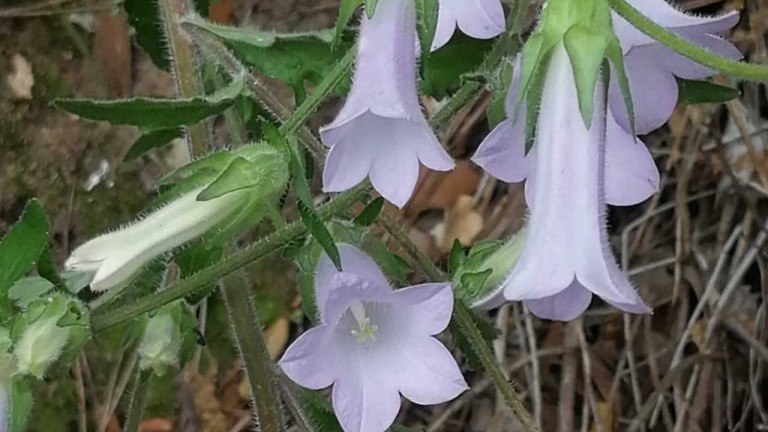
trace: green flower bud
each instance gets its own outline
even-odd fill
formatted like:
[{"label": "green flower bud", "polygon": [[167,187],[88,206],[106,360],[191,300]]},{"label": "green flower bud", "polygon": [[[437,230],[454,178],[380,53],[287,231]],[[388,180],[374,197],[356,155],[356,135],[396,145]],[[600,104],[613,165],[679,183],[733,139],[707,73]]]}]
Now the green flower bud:
[{"label": "green flower bud", "polygon": [[48,367],[58,359],[70,336],[70,327],[59,327],[58,322],[64,315],[65,311],[57,311],[51,315],[44,312],[44,315],[32,323],[25,329],[14,350],[14,354],[16,358],[16,373],[24,375],[31,375],[37,378],[42,379]]},{"label": "green flower bud", "polygon": [[156,375],[162,375],[170,368],[178,365],[182,341],[180,326],[180,311],[181,305],[173,305],[160,311],[147,322],[138,350],[141,370],[152,369]]}]

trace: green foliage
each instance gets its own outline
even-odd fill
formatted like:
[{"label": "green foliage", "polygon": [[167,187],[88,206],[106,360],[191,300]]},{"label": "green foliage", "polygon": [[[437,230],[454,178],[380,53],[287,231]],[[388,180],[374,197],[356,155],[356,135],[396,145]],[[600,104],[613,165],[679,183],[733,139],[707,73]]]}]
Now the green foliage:
[{"label": "green foliage", "polygon": [[145,130],[167,129],[196,123],[204,119],[221,113],[233,105],[235,100],[244,90],[244,81],[241,77],[232,82],[229,86],[209,96],[177,99],[135,98],[134,99],[101,101],[86,99],[59,99],[54,102],[55,106],[89,120],[106,121],[114,125],[131,125],[140,127]]},{"label": "green foliage", "polygon": [[474,39],[462,34],[457,34],[448,44],[437,51],[422,57],[423,71],[423,80],[421,89],[424,93],[438,97],[443,97],[461,85],[463,79],[486,79],[482,77],[469,77],[469,73],[477,69],[490,51],[493,45],[493,41]]},{"label": "green foliage", "polygon": [[252,29],[232,27],[216,24],[197,18],[191,18],[185,23],[202,29],[219,38],[233,53],[240,61],[266,75],[284,82],[294,90],[297,101],[303,101],[306,95],[305,80],[318,84],[322,79],[344,55],[348,46],[342,47],[340,41],[338,49],[333,49],[334,32],[330,30],[308,33],[298,33],[284,34],[269,32],[260,32]]},{"label": "green foliage", "polygon": [[679,103],[686,104],[713,103],[723,103],[736,98],[740,95],[739,90],[732,87],[716,84],[710,81],[705,81],[687,80],[678,78]]},{"label": "green foliage", "polygon": [[[420,42],[422,62],[428,62],[430,58],[431,50],[436,31],[438,18],[438,0],[416,0],[417,22],[417,30]],[[454,57],[454,63],[460,64],[464,62],[458,61]]]},{"label": "green foliage", "polygon": [[38,201],[32,199],[27,205],[20,219],[0,242],[0,294],[0,324],[6,322],[11,316],[12,309],[10,303],[8,292],[15,282],[22,278],[27,272],[33,268],[47,244],[48,238],[48,224],[46,216]]},{"label": "green foliage", "polygon": [[134,29],[136,41],[150,57],[155,65],[161,69],[168,71],[170,70],[170,60],[165,44],[166,38],[162,29],[163,24],[160,18],[160,10],[158,1],[136,0],[123,0],[123,6],[128,16],[128,21],[131,27]]},{"label": "green foliage", "polygon": [[184,137],[184,130],[179,127],[174,128],[163,128],[151,130],[142,133],[141,137],[136,140],[129,150],[124,159],[127,162],[135,159],[153,149],[162,147],[169,143],[175,139]]},{"label": "green foliage", "polygon": [[25,432],[29,416],[32,410],[33,402],[31,387],[25,382],[29,379],[18,377],[14,379],[11,393],[10,410],[9,432]]},{"label": "green foliage", "polygon": [[369,226],[373,224],[376,220],[380,214],[383,208],[384,200],[381,196],[369,202],[363,210],[353,221],[354,225],[365,226]]},{"label": "green foliage", "polygon": [[364,0],[341,0],[339,12],[335,27],[334,40],[334,46],[342,40],[343,33],[356,10],[363,4]]}]

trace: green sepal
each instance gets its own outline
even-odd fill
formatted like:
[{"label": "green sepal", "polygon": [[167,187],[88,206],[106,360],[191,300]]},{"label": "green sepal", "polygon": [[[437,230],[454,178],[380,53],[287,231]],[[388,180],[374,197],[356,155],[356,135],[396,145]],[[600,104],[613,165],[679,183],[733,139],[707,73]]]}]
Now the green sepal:
[{"label": "green sepal", "polygon": [[563,37],[563,43],[571,63],[579,102],[579,107],[585,126],[590,129],[593,117],[595,90],[598,78],[600,74],[608,42],[606,36],[583,25],[575,25],[566,31]]},{"label": "green sepal", "polygon": [[420,58],[422,64],[426,64],[427,60],[430,56],[432,46],[436,32],[437,27],[439,6],[438,0],[416,0],[417,22],[417,30],[420,42],[421,54]]},{"label": "green sepal", "polygon": [[356,10],[363,4],[364,0],[342,0],[339,9],[339,14],[335,26],[335,32],[332,47],[336,48],[337,44],[341,41],[343,33]]},{"label": "green sepal", "polygon": [[636,134],[634,105],[629,82],[624,63],[623,56],[623,52],[618,39],[614,34],[608,39],[605,54],[607,58],[610,62],[612,67],[612,77],[616,77],[623,99],[627,111],[630,124],[631,133],[634,137]]},{"label": "green sepal", "polygon": [[368,19],[372,19],[374,16],[378,3],[379,0],[365,0],[365,9]]}]

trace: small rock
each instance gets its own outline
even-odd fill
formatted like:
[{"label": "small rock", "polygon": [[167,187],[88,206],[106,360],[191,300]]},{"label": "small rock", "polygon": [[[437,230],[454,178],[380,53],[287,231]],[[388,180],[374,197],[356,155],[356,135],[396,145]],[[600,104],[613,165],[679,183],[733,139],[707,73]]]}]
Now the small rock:
[{"label": "small rock", "polygon": [[12,92],[15,99],[26,100],[32,100],[32,89],[34,85],[34,78],[31,65],[26,58],[19,54],[14,54],[11,60],[12,69],[7,78],[7,82]]}]

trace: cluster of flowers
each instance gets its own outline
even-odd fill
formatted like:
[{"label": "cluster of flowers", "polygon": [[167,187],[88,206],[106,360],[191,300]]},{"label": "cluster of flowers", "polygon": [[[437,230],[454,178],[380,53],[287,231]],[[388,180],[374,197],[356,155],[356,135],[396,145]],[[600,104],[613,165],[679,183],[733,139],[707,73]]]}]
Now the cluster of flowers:
[{"label": "cluster of flowers", "polygon": [[[590,124],[583,119],[572,64],[562,40],[554,47],[544,80],[534,145],[526,155],[526,117],[515,112],[522,72],[521,61],[516,62],[506,107],[508,117],[483,142],[472,160],[504,182],[526,182],[525,192],[530,211],[528,237],[519,260],[497,291],[477,306],[495,307],[507,300],[522,300],[536,316],[558,320],[573,320],[587,309],[594,294],[626,312],[643,313],[650,310],[618,267],[607,242],[606,205],[632,205],[644,201],[659,189],[659,172],[649,151],[634,133],[645,134],[667,122],[677,102],[677,78],[702,79],[715,73],[664,47],[614,14],[612,29],[619,41],[633,100],[635,119],[631,118],[613,71],[606,86],[599,79],[594,91],[594,116]],[[418,404],[440,403],[454,398],[467,387],[452,356],[432,336],[446,329],[453,303],[449,285],[421,285],[393,291],[373,261],[351,246],[342,246],[343,273],[337,271],[326,257],[322,259],[317,272],[316,288],[322,323],[300,337],[286,352],[280,364],[290,378],[306,388],[319,389],[333,385],[333,407],[345,431],[379,432],[388,429],[397,415],[401,395]],[[368,177],[376,190],[389,201],[402,208],[412,195],[419,175],[419,162],[434,170],[449,171],[454,165],[429,126],[419,105],[416,78],[415,8],[413,0],[381,0],[372,18],[363,16],[358,45],[357,67],[351,92],[337,119],[320,132],[324,143],[330,148],[323,177],[326,192],[348,190]],[[629,2],[652,20],[688,40],[729,58],[741,58],[737,48],[715,35],[734,26],[739,18],[736,12],[713,18],[685,15],[663,0],[634,0]],[[491,38],[505,31],[504,14],[499,0],[441,0],[434,50],[446,44],[457,27],[472,37]]]},{"label": "cluster of flowers", "polygon": [[[520,258],[494,293],[474,306],[492,308],[506,301],[523,301],[537,317],[559,320],[573,320],[587,309],[594,294],[625,312],[643,313],[650,311],[615,261],[607,242],[606,206],[639,204],[658,190],[659,173],[651,155],[634,133],[645,134],[665,123],[677,103],[677,77],[698,80],[715,72],[676,54],[613,14],[608,21],[610,37],[617,38],[634,109],[628,109],[615,66],[593,85],[591,119],[585,119],[577,69],[560,30],[543,74],[534,145],[526,151],[526,110],[518,108],[525,95],[525,58],[516,60],[506,106],[508,118],[490,133],[472,159],[500,181],[525,182],[525,195],[530,211],[529,230]],[[338,271],[326,255],[320,258],[314,283],[320,324],[302,335],[284,354],[280,364],[289,377],[310,390],[333,386],[333,407],[345,431],[384,432],[394,421],[400,406],[400,394],[417,404],[435,404],[453,399],[468,387],[451,353],[434,337],[447,328],[454,307],[451,284],[424,284],[394,291],[374,261],[351,245],[339,246],[343,271]],[[326,192],[342,192],[369,178],[376,191],[392,203],[403,208],[415,189],[421,164],[438,171],[449,171],[455,166],[430,127],[419,104],[417,85],[416,9],[414,0],[380,0],[372,17],[363,14],[354,82],[347,101],[336,120],[321,130],[321,139],[330,148],[322,178]],[[94,239],[74,251],[66,266],[96,273],[92,288],[100,291],[123,283],[149,260],[200,235],[233,211],[233,197],[197,202],[192,193],[128,228]],[[716,35],[737,24],[736,12],[712,18],[686,15],[662,0],[629,0],[643,14],[683,38],[726,57],[740,58],[739,51]],[[506,31],[502,0],[441,0],[433,51],[447,44],[457,28],[475,38],[492,38]],[[4,398],[0,389],[0,413]]]}]

